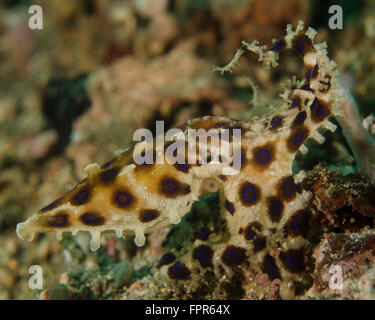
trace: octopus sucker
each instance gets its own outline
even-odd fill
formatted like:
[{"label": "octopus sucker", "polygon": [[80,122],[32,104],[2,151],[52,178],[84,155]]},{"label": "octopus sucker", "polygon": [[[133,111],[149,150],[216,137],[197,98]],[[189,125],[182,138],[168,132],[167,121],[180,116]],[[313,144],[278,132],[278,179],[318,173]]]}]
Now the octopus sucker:
[{"label": "octopus sucker", "polygon": [[[214,154],[211,140],[197,142],[196,148],[185,150],[185,159],[191,154],[199,161],[201,147],[211,151],[209,161],[197,163],[170,164],[162,151],[170,148],[170,142],[165,142],[162,148],[143,142],[137,143],[134,148],[116,152],[115,158],[101,166],[97,163],[89,164],[85,169],[87,178],[60,198],[17,225],[17,235],[22,239],[31,241],[37,232],[55,231],[60,235],[64,232],[88,231],[91,235],[90,249],[97,250],[100,246],[100,236],[103,231],[113,230],[118,237],[133,233],[137,247],[145,245],[147,234],[178,223],[190,210],[194,201],[204,194],[218,192],[220,196],[221,216],[226,222],[226,234],[221,241],[212,242],[209,237],[200,239],[192,252],[166,255],[157,266],[165,276],[177,281],[185,281],[191,278],[194,268],[211,269],[218,274],[224,269],[229,275],[239,268],[250,267],[267,276],[270,281],[277,279],[282,282],[280,294],[285,298],[294,297],[294,286],[306,288],[312,283],[308,267],[311,262],[311,251],[309,239],[313,226],[314,212],[310,210],[311,194],[297,186],[305,177],[304,171],[293,176],[292,169],[293,160],[298,152],[308,153],[305,143],[310,137],[323,144],[325,138],[318,132],[318,128],[326,128],[333,132],[337,127],[327,119],[335,114],[336,96],[330,93],[337,87],[335,63],[327,57],[326,43],[314,43],[316,30],[306,28],[301,20],[295,30],[288,24],[284,39],[275,40],[271,50],[259,45],[257,41],[250,43],[244,42],[232,61],[226,66],[214,69],[221,72],[231,71],[241,55],[248,51],[258,54],[265,68],[277,67],[280,50],[297,50],[303,57],[306,73],[306,77],[298,89],[285,87],[281,95],[282,101],[279,107],[271,109],[261,118],[256,117],[243,121],[222,117],[207,116],[190,120],[184,126],[184,140],[189,141],[189,129],[220,130],[228,129],[230,133],[227,143],[232,151],[241,150],[241,168],[234,171],[231,163],[219,156],[219,161],[211,161]],[[134,162],[133,149],[137,156],[145,145],[155,156],[152,164]],[[240,146],[234,135],[235,130],[240,130]]]}]

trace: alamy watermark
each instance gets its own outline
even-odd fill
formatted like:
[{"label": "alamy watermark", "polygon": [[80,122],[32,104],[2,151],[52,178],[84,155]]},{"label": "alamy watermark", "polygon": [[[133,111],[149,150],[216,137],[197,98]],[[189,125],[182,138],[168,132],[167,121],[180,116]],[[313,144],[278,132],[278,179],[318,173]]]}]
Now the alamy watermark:
[{"label": "alamy watermark", "polygon": [[[226,164],[221,172],[225,175],[234,175],[238,173],[241,167],[241,129],[236,128],[232,129],[220,128],[214,128],[207,130],[201,128],[197,129],[188,128],[186,136],[182,130],[174,128],[169,130],[165,133],[164,128],[164,121],[156,121],[156,135],[155,140],[151,131],[147,129],[143,128],[136,130],[133,136],[133,141],[141,142],[136,145],[133,152],[133,158],[135,163],[140,165],[145,164],[162,164],[166,161],[169,165],[180,164]],[[164,156],[157,156],[162,154]]]},{"label": "alamy watermark", "polygon": [[41,6],[39,5],[33,5],[29,7],[28,13],[31,15],[28,20],[28,24],[29,28],[33,30],[38,29],[43,29],[43,10]]},{"label": "alamy watermark", "polygon": [[328,10],[328,13],[333,15],[329,18],[328,23],[328,25],[330,29],[334,30],[338,29],[342,30],[343,28],[343,10],[341,6],[339,5],[331,5]]},{"label": "alamy watermark", "polygon": [[332,265],[329,270],[329,273],[333,275],[330,277],[328,285],[331,290],[342,290],[343,288],[343,271],[341,266],[333,265]]},{"label": "alamy watermark", "polygon": [[37,265],[31,265],[28,270],[28,273],[31,274],[28,285],[31,290],[38,289],[43,289],[43,270],[41,266]]},{"label": "alamy watermark", "polygon": [[[30,16],[28,21],[28,25],[30,29],[35,30],[39,29],[43,29],[43,8],[39,5],[30,5],[28,12]],[[343,8],[339,5],[331,5],[328,10],[328,13],[333,15],[328,19],[328,24],[329,28],[333,30],[338,29],[343,30]]]}]

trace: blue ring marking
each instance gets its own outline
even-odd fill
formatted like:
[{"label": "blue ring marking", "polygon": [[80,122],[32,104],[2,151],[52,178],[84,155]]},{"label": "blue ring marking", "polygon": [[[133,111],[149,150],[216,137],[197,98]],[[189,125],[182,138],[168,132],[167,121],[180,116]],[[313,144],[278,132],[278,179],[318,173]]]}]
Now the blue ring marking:
[{"label": "blue ring marking", "polygon": [[209,251],[207,250],[208,249],[203,247],[199,248],[199,252],[198,254],[200,258],[203,258],[208,257]]},{"label": "blue ring marking", "polygon": [[[242,191],[243,197],[245,200],[246,201],[250,202],[255,200],[257,195],[257,193],[255,189],[253,187],[249,186],[245,186],[243,190]],[[248,198],[246,194],[246,193],[249,189],[253,194],[252,197]]]},{"label": "blue ring marking", "polygon": [[290,256],[289,255],[286,259],[286,262],[289,268],[295,267],[294,266],[295,264],[295,260]]},{"label": "blue ring marking", "polygon": [[[130,203],[131,199],[129,195],[127,193],[123,192],[118,192],[116,195],[116,201],[120,206],[124,206]],[[125,201],[120,198],[122,198],[125,197],[126,199]]]},{"label": "blue ring marking", "polygon": [[89,213],[85,213],[82,217],[83,221],[87,224],[92,224],[97,222],[98,221],[98,217],[93,214]]},{"label": "blue ring marking", "polygon": [[270,123],[272,128],[277,126],[281,123],[281,119],[279,118],[274,118],[270,121],[272,122]]},{"label": "blue ring marking", "polygon": [[310,87],[309,88],[309,84],[306,84],[302,86],[301,89],[307,91],[312,91]]},{"label": "blue ring marking", "polygon": [[182,266],[179,260],[178,262],[176,262],[172,267],[171,265],[170,269],[173,273],[177,272],[181,270]]},{"label": "blue ring marking", "polygon": [[316,109],[316,111],[319,116],[323,115],[324,109],[320,104]]},{"label": "blue ring marking", "polygon": [[277,215],[278,214],[279,214],[281,210],[281,206],[279,202],[277,201],[273,201],[271,204],[271,211],[272,213]]},{"label": "blue ring marking", "polygon": [[317,98],[315,98],[311,106],[311,108],[315,110],[315,111],[319,116],[323,115],[324,111],[324,108],[323,107],[319,102]]},{"label": "blue ring marking", "polygon": [[291,226],[293,230],[298,230],[301,226],[301,221],[296,217],[294,217],[291,222]]},{"label": "blue ring marking", "polygon": [[55,215],[57,216],[53,216],[49,221],[49,225],[56,227],[64,226],[66,224],[67,220],[66,216],[64,215]]},{"label": "blue ring marking", "polygon": [[280,49],[282,45],[282,41],[279,40],[279,42],[278,40],[270,50],[272,51],[276,51]]},{"label": "blue ring marking", "polygon": [[312,72],[312,76],[316,76],[315,75],[317,72],[319,68],[318,64],[316,64],[313,69]]},{"label": "blue ring marking", "polygon": [[210,247],[209,247],[205,245],[201,245],[201,246],[196,247],[193,252],[193,259],[198,260],[201,266],[204,267],[208,267],[212,265],[211,259],[213,254],[213,252]]},{"label": "blue ring marking", "polygon": [[315,104],[315,100],[312,106],[313,110],[315,111],[318,116],[322,116],[324,113],[324,109],[322,105],[320,104]]},{"label": "blue ring marking", "polygon": [[113,162],[114,162],[115,158],[113,159],[112,159],[109,161],[105,163],[101,166],[101,169],[106,169],[110,167]]},{"label": "blue ring marking", "polygon": [[298,40],[296,41],[297,45],[297,48],[302,54],[304,50],[304,45],[302,41],[300,40]]},{"label": "blue ring marking", "polygon": [[310,77],[311,79],[312,73],[311,72],[307,70],[306,72],[307,76],[306,74],[306,80],[309,81]]},{"label": "blue ring marking", "polygon": [[57,205],[59,200],[56,200],[52,202],[41,209],[43,211],[45,211],[53,208]]},{"label": "blue ring marking", "polygon": [[318,100],[315,96],[315,98],[311,106],[314,107],[318,104]]},{"label": "blue ring marking", "polygon": [[155,216],[153,216],[155,215],[151,213],[147,213],[143,216],[144,220],[148,221],[153,220]]},{"label": "blue ring marking", "polygon": [[272,262],[268,261],[267,265],[271,270],[272,271],[276,271],[277,270],[276,266],[273,262],[272,260]]},{"label": "blue ring marking", "polygon": [[294,139],[294,143],[297,145],[300,145],[303,141],[304,137],[303,133],[300,133],[296,135]]},{"label": "blue ring marking", "polygon": [[246,234],[247,238],[252,239],[250,240],[254,239],[257,234],[252,228],[249,228],[249,230],[247,230]]},{"label": "blue ring marking", "polygon": [[262,250],[266,245],[266,241],[262,238],[257,238],[256,240],[255,238],[254,245],[254,249],[257,250]]},{"label": "blue ring marking", "polygon": [[175,260],[175,256],[171,253],[168,253],[164,254],[160,260],[159,264],[162,265],[166,265],[171,263]]},{"label": "blue ring marking", "polygon": [[207,240],[209,235],[209,232],[205,231],[200,231],[196,233],[196,237],[198,237],[200,239]]},{"label": "blue ring marking", "polygon": [[[177,189],[177,184],[173,181],[164,181],[162,185],[162,187],[165,192],[172,193],[176,191]],[[173,185],[173,189],[171,191],[168,186],[170,185]]]},{"label": "blue ring marking", "polygon": [[186,164],[178,164],[177,166],[179,170],[183,171],[187,171],[188,167],[188,165]]},{"label": "blue ring marking", "polygon": [[297,116],[296,120],[296,124],[299,125],[303,123],[306,119],[307,115],[306,117],[306,112],[304,111],[302,112],[300,112]]},{"label": "blue ring marking", "polygon": [[291,106],[292,107],[298,106],[299,105],[301,101],[300,98],[297,98],[293,99]]},{"label": "blue ring marking", "polygon": [[226,252],[226,256],[229,261],[233,261],[236,264],[240,264],[242,261],[240,255],[240,253],[238,249],[231,249],[233,250],[229,250],[229,252]]},{"label": "blue ring marking", "polygon": [[116,174],[116,171],[114,170],[109,170],[105,172],[104,172],[102,176],[103,176],[104,180],[108,180],[106,181],[113,179]]},{"label": "blue ring marking", "polygon": [[286,237],[288,234],[288,227],[284,227],[283,229],[283,233],[285,234]]},{"label": "blue ring marking", "polygon": [[204,251],[206,252],[201,252],[197,253],[199,254],[199,259],[198,257],[199,263],[200,263],[202,267],[209,267],[211,265],[211,261],[206,259],[209,257],[209,254],[207,250]]},{"label": "blue ring marking", "polygon": [[[258,155],[258,160],[261,162],[266,162],[268,161],[270,156],[268,151],[267,150],[263,150],[259,152]],[[265,153],[266,157],[264,160],[263,158],[262,154],[263,156]]]},{"label": "blue ring marking", "polygon": [[[207,252],[200,252],[203,250],[200,250],[199,254],[199,258],[203,259],[207,257]],[[203,262],[202,260],[201,262]]]},{"label": "blue ring marking", "polygon": [[73,198],[75,202],[79,203],[80,204],[84,203],[88,198],[89,196],[88,192],[85,190],[80,191],[74,198]]},{"label": "blue ring marking", "polygon": [[225,207],[233,216],[234,211],[234,207],[233,203],[232,203],[227,200],[226,199]]},{"label": "blue ring marking", "polygon": [[290,182],[286,182],[284,185],[284,190],[286,194],[291,194],[293,192],[294,188],[293,184]]},{"label": "blue ring marking", "polygon": [[[274,260],[268,260],[266,264],[268,269],[269,269],[270,272],[278,272],[277,266],[275,264]],[[270,278],[271,280],[272,278],[272,280],[276,278],[276,275],[272,274],[268,274]]]}]

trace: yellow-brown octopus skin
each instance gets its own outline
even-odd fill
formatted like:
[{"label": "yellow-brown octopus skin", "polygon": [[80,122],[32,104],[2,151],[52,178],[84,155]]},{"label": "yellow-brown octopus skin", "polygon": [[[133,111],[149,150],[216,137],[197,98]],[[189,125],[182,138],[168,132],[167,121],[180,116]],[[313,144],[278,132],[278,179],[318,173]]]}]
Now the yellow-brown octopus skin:
[{"label": "yellow-brown octopus skin", "polygon": [[[112,161],[100,167],[97,163],[91,164],[86,168],[87,178],[73,189],[17,226],[17,234],[21,239],[32,240],[37,232],[56,231],[59,238],[64,230],[75,234],[79,231],[88,231],[91,235],[91,250],[97,250],[100,246],[100,236],[103,231],[113,230],[119,238],[126,234],[135,234],[135,243],[139,246],[144,246],[146,234],[180,221],[202,194],[219,191],[222,215],[225,220],[230,237],[225,241],[214,241],[210,238],[196,242],[194,252],[185,255],[172,265],[173,258],[160,263],[160,270],[173,279],[188,279],[193,267],[212,268],[215,273],[220,267],[229,271],[247,261],[261,273],[266,273],[271,280],[278,278],[282,280],[281,295],[285,298],[293,297],[296,284],[306,285],[310,281],[308,251],[311,222],[315,213],[309,210],[310,193],[299,188],[303,173],[292,176],[292,164],[297,152],[308,152],[304,142],[311,137],[321,143],[325,140],[318,132],[319,127],[335,131],[335,125],[328,121],[328,117],[335,114],[335,96],[331,93],[337,87],[335,65],[327,56],[325,43],[314,43],[315,31],[311,28],[306,29],[301,21],[294,31],[289,24],[286,35],[281,41],[274,41],[274,46],[268,51],[265,46],[258,46],[256,41],[250,44],[244,42],[235,59],[246,50],[256,52],[266,67],[277,65],[279,50],[294,49],[301,53],[305,67],[306,77],[297,89],[285,88],[281,95],[282,101],[281,106],[272,110],[262,118],[254,118],[247,121],[238,121],[223,117],[206,117],[190,120],[184,129],[241,128],[242,163],[240,172],[235,175],[221,175],[228,164],[189,164],[185,165],[153,164],[138,165],[133,162],[133,148],[125,151]],[[164,157],[164,153],[155,153],[156,157]],[[231,69],[229,65],[219,70],[224,71]]]}]

